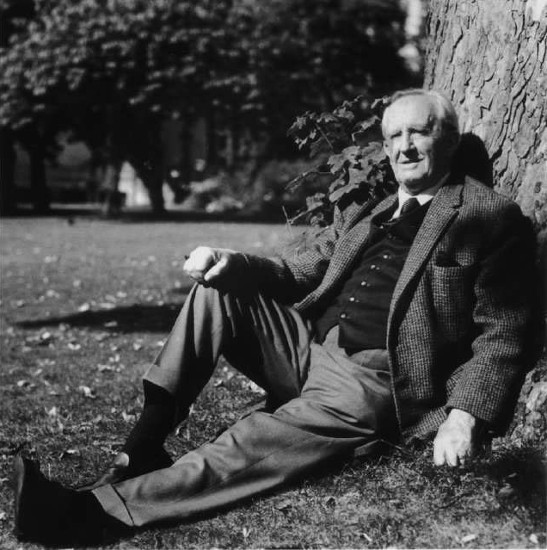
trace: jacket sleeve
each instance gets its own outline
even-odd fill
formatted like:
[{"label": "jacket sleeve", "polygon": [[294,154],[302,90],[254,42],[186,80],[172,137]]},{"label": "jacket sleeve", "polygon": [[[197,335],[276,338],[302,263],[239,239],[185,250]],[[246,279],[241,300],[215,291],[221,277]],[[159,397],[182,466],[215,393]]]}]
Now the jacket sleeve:
[{"label": "jacket sleeve", "polygon": [[336,243],[343,226],[343,214],[336,208],[332,225],[322,230],[316,238],[302,250],[297,250],[289,256],[275,257],[269,258],[245,254],[254,283],[261,292],[285,303],[294,303],[300,300],[320,284],[324,276],[335,248]]},{"label": "jacket sleeve", "polygon": [[535,265],[535,238],[530,221],[524,217],[516,204],[508,203],[499,218],[504,220],[501,229],[491,240],[482,257],[474,283],[475,302],[473,311],[474,335],[471,358],[458,368],[457,382],[448,399],[447,408],[463,409],[492,426],[504,426],[510,417],[526,372],[532,367],[539,349],[541,328],[541,314],[539,304],[539,288]]}]

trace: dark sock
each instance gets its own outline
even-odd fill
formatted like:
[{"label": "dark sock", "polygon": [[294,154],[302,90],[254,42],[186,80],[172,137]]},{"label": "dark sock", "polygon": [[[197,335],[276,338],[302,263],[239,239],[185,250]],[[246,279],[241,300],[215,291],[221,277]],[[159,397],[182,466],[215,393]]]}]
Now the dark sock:
[{"label": "dark sock", "polygon": [[85,523],[91,526],[99,526],[104,524],[109,516],[106,513],[95,496],[90,492],[77,492],[73,494],[73,509],[76,515],[80,518],[80,522]]},{"label": "dark sock", "polygon": [[82,536],[82,540],[90,542],[101,542],[107,531],[114,533],[121,530],[127,526],[115,518],[106,513],[95,496],[90,492],[72,492],[71,505],[67,524],[67,530],[71,530],[77,538]]},{"label": "dark sock", "polygon": [[145,381],[145,402],[143,410],[137,422],[130,433],[121,451],[128,454],[131,460],[138,461],[142,458],[147,459],[160,451],[167,436],[173,427],[175,412],[175,402],[171,394],[162,388]]}]

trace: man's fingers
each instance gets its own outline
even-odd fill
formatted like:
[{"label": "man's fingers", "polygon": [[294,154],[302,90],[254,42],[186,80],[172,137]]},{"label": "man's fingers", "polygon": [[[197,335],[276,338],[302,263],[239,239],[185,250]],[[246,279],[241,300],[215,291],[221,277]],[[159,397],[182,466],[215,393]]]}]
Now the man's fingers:
[{"label": "man's fingers", "polygon": [[434,463],[436,466],[440,466],[444,464],[445,459],[444,454],[444,450],[441,445],[438,439],[434,439],[433,451],[433,455]]},{"label": "man's fingers", "polygon": [[213,265],[215,261],[215,255],[213,250],[208,247],[198,247],[190,253],[183,266],[184,272],[197,282],[202,283],[204,280],[204,276]]},{"label": "man's fingers", "polygon": [[466,462],[471,456],[471,450],[463,448],[462,442],[456,442],[442,438],[440,439],[436,439],[434,443],[433,454],[433,461],[436,466],[447,465],[451,467],[464,466]]},{"label": "man's fingers", "polygon": [[225,269],[228,264],[228,257],[224,256],[210,269],[206,272],[203,278],[205,282],[210,282],[220,276]]}]

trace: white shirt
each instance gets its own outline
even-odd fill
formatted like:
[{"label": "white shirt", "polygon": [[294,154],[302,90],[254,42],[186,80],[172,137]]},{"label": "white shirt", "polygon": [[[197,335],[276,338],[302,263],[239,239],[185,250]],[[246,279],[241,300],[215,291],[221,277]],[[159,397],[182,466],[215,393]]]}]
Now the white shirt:
[{"label": "white shirt", "polygon": [[398,206],[396,210],[393,215],[392,219],[396,219],[400,216],[402,207],[407,200],[411,198],[416,198],[421,206],[431,201],[439,189],[445,182],[449,175],[447,174],[441,178],[441,179],[437,184],[424,190],[418,195],[411,195],[399,186],[398,193]]}]

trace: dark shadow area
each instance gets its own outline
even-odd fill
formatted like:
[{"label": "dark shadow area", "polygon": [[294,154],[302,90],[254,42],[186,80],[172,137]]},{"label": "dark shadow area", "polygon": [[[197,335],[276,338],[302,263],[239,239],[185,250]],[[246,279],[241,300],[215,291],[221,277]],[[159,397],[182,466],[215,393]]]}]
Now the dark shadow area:
[{"label": "dark shadow area", "polygon": [[511,449],[483,464],[484,474],[500,483],[509,484],[514,492],[511,497],[527,508],[532,509],[538,514],[538,520],[545,522],[547,511],[547,463],[540,447],[525,447],[518,449]]},{"label": "dark shadow area", "polygon": [[493,164],[489,156],[484,143],[481,138],[471,133],[466,133],[461,136],[461,140],[453,161],[453,171],[459,175],[468,175],[480,181],[489,187],[493,188]]},{"label": "dark shadow area", "polygon": [[282,210],[263,212],[248,212],[242,211],[218,213],[208,213],[204,211],[169,210],[159,214],[152,212],[150,208],[142,207],[125,208],[118,216],[108,217],[102,214],[99,207],[91,205],[70,205],[54,204],[47,212],[37,213],[29,206],[22,205],[14,212],[2,215],[1,218],[15,219],[20,218],[66,218],[68,223],[76,222],[78,218],[94,219],[98,221],[127,223],[186,222],[212,222],[257,223],[285,223],[287,220]]},{"label": "dark shadow area", "polygon": [[99,210],[89,205],[54,205],[44,212],[37,213],[30,205],[21,205],[14,211],[7,214],[2,214],[1,218],[17,219],[18,218],[34,218],[38,219],[49,218],[67,218],[67,221],[76,217],[83,218],[95,218],[99,217]]},{"label": "dark shadow area", "polygon": [[176,211],[178,210],[167,211],[161,214],[156,214],[148,210],[125,210],[117,221],[132,223],[167,222],[213,222],[256,223],[282,223],[287,221],[281,209],[278,213],[244,212],[209,213],[201,211]]},{"label": "dark shadow area", "polygon": [[151,305],[135,305],[107,310],[81,312],[63,316],[18,322],[17,326],[21,328],[38,328],[54,326],[64,324],[70,327],[83,327],[117,333],[148,332],[166,333],[170,331],[176,319],[182,304]]}]

